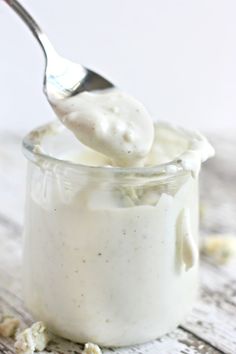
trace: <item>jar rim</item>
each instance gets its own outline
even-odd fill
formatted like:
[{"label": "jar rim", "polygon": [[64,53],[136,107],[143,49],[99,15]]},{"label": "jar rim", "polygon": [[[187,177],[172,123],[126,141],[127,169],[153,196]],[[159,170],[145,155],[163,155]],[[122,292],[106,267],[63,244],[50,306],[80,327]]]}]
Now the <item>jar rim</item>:
[{"label": "jar rim", "polygon": [[171,124],[164,122],[158,122],[158,125],[165,127],[185,138],[188,143],[188,147],[185,152],[182,153],[170,161],[158,165],[139,167],[125,167],[95,166],[91,166],[73,162],[67,160],[59,159],[46,153],[40,148],[40,144],[45,136],[51,134],[59,133],[61,129],[65,129],[61,123],[56,121],[52,121],[36,128],[29,132],[23,139],[23,152],[26,158],[33,163],[42,165],[42,161],[48,165],[55,164],[59,167],[67,168],[71,170],[82,172],[89,174],[100,173],[107,175],[108,177],[117,175],[126,177],[130,176],[141,177],[159,176],[161,175],[166,177],[184,173],[186,170],[182,163],[182,157],[189,151],[195,151],[200,149],[193,148],[197,140],[202,140],[210,146],[213,152],[200,162],[205,161],[208,157],[213,156],[214,150],[208,142],[207,139],[198,132],[184,129],[178,126],[174,126]]}]

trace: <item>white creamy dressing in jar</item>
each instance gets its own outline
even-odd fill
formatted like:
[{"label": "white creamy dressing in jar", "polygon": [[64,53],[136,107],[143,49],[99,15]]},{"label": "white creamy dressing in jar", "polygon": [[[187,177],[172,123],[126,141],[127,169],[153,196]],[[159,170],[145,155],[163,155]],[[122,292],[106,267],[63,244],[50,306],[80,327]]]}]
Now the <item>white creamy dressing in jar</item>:
[{"label": "white creamy dressing in jar", "polygon": [[[78,342],[93,342],[106,346],[119,346],[137,344],[156,338],[172,330],[184,320],[196,298],[198,283],[198,174],[201,163],[213,154],[213,149],[204,137],[198,133],[193,133],[161,123],[153,124],[143,107],[124,93],[110,93],[94,94],[84,93],[65,104],[61,102],[56,108],[62,122],[73,131],[83,144],[89,146],[92,150],[77,142],[69,132],[56,128],[52,134],[42,134],[35,147],[40,164],[30,164],[28,177],[29,183],[26,211],[24,257],[24,293],[26,305],[36,317],[45,322],[54,333]],[[44,155],[51,156],[58,160],[44,161]],[[129,166],[136,168],[120,169],[114,166]],[[140,111],[135,116],[134,107],[139,107]],[[96,166],[88,168],[83,165]]]}]

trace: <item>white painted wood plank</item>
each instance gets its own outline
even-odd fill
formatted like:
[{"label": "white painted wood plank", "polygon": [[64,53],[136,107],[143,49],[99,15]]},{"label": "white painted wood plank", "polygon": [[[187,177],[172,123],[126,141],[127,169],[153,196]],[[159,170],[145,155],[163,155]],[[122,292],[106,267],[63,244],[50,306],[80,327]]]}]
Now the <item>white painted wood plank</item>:
[{"label": "white painted wood plank", "polygon": [[234,265],[235,273],[228,273],[219,267],[211,266],[206,262],[204,262],[201,271],[201,294],[200,298],[183,327],[195,334],[225,353],[236,353],[236,306],[235,302],[236,286],[236,264]]},{"label": "white painted wood plank", "polygon": [[21,137],[11,134],[6,136],[5,134],[0,134],[0,194],[1,198],[0,207],[0,214],[7,216],[22,226],[23,222],[24,196],[25,186],[26,164],[25,158],[23,156],[21,146]]},{"label": "white painted wood plank", "polygon": [[236,165],[235,161],[236,153],[236,136],[234,140],[216,138],[211,140],[216,149],[216,156],[212,159],[211,159],[203,166],[201,174],[201,197],[202,211],[201,225],[202,229],[217,233],[224,232],[236,232],[236,189],[235,185],[236,177]]}]

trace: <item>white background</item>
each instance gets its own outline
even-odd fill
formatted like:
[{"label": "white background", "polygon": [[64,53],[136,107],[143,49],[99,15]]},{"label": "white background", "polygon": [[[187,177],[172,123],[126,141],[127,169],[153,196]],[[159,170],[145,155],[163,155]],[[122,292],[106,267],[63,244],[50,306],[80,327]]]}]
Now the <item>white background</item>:
[{"label": "white background", "polygon": [[[115,83],[141,100],[156,118],[212,132],[236,135],[236,0],[230,0],[66,0],[25,0],[21,1],[31,12],[48,34],[58,51],[66,57],[79,62],[105,75]],[[0,0],[0,129],[15,130],[23,133],[32,128],[54,118],[53,114],[42,93],[43,65],[43,54],[31,34],[4,2]]]}]

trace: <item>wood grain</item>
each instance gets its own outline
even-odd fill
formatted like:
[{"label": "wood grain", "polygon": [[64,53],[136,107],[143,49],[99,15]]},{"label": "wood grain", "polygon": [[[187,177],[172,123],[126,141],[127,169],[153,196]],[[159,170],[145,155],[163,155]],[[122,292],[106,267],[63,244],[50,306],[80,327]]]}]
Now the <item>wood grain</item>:
[{"label": "wood grain", "polygon": [[[143,345],[130,348],[114,349],[105,349],[104,353],[109,354],[113,353],[120,354],[194,354],[198,353],[211,354],[219,353],[236,354],[236,263],[220,267],[205,257],[201,262],[201,292],[199,300],[187,320],[175,331],[155,341]],[[34,321],[23,305],[21,298],[21,279],[20,270],[22,241],[21,237],[23,221],[23,209],[25,174],[25,162],[19,151],[20,138],[9,134],[0,136],[0,176],[1,180],[0,193],[0,294],[0,311],[14,316],[20,319],[22,329]],[[215,144],[220,146],[221,154],[205,168],[202,184],[202,202],[204,206],[204,210],[202,218],[203,232],[226,232],[236,233],[236,207],[235,203],[236,197],[234,183],[236,176],[236,167],[231,168],[230,163],[223,158],[225,149],[236,155],[236,144],[216,139]],[[59,353],[81,353],[82,346],[56,337],[52,344],[47,348],[48,352]],[[15,340],[0,338],[0,353],[14,353],[13,345]],[[233,220],[227,221],[234,214]],[[227,179],[227,187],[224,186]]]}]

